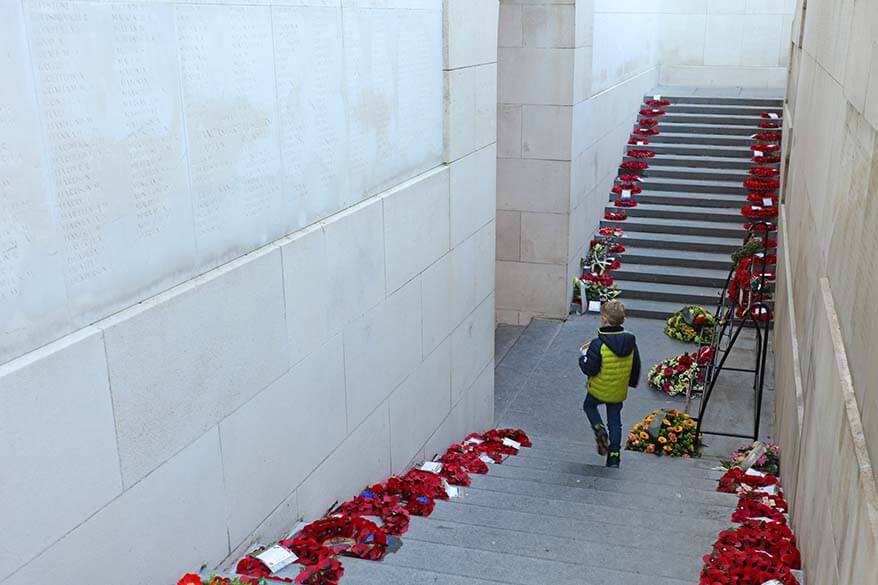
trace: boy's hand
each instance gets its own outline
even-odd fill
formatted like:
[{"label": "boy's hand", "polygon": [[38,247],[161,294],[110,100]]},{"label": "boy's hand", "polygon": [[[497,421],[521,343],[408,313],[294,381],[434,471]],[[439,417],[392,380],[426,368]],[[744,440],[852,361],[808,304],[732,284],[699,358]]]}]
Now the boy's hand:
[{"label": "boy's hand", "polygon": [[588,349],[590,344],[590,341],[581,345],[580,349],[581,351],[581,355],[586,355]]}]

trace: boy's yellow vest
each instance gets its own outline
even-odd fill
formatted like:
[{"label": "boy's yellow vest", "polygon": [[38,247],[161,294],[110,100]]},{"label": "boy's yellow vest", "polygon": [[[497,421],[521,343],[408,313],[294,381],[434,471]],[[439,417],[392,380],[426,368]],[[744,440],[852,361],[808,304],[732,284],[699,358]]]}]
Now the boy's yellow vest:
[{"label": "boy's yellow vest", "polygon": [[634,357],[633,352],[623,357],[618,356],[605,344],[601,345],[601,367],[598,375],[589,378],[587,387],[589,393],[602,402],[611,403],[621,403],[627,399],[629,381]]}]

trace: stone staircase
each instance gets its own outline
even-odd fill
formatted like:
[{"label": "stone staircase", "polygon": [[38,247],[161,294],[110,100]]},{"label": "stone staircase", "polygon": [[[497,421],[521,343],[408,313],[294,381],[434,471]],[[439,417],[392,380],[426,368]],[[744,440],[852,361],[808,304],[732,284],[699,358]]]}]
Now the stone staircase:
[{"label": "stone staircase", "polygon": [[603,459],[595,453],[594,445],[533,437],[534,447],[491,467],[488,476],[472,475],[473,485],[448,502],[438,501],[430,518],[412,517],[410,529],[402,538],[402,547],[379,562],[344,558],[344,583],[351,585],[411,585],[431,583],[450,585],[645,585],[679,585],[697,583],[703,556],[709,551],[718,532],[729,527],[737,496],[716,492],[717,459],[671,460],[624,451],[621,469],[605,469]]},{"label": "stone staircase", "polygon": [[[715,306],[731,265],[730,254],[740,246],[745,233],[740,208],[745,205],[747,192],[741,185],[751,166],[751,135],[757,132],[779,132],[758,128],[763,111],[782,115],[782,99],[661,95],[672,103],[662,108],[668,113],[658,118],[660,135],[647,137],[649,145],[635,148],[654,150],[657,156],[648,160],[650,168],[641,172],[643,192],[635,197],[638,207],[626,209],[629,219],[622,221],[602,221],[601,226],[621,227],[625,232],[624,244],[627,250],[622,259],[622,267],[613,273],[629,315],[663,319],[685,304]],[[611,194],[608,209],[619,211],[612,204],[617,195]]]}]

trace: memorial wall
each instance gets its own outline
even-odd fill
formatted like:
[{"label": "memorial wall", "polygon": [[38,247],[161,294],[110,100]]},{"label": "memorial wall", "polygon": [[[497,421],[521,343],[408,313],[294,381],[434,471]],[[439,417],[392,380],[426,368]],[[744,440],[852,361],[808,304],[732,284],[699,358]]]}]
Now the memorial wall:
[{"label": "memorial wall", "polygon": [[0,583],[115,583],[152,585],[174,582],[183,568],[211,567],[260,540],[279,537],[300,518],[314,519],[332,503],[493,422],[493,362],[497,0],[287,0],[235,3],[0,0],[0,420]]}]

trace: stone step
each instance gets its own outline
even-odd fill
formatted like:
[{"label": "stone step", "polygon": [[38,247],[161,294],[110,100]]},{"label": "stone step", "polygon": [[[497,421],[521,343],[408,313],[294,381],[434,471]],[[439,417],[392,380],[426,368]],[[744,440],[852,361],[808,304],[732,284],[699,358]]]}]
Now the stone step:
[{"label": "stone step", "polygon": [[654,191],[664,191],[719,194],[733,196],[740,196],[742,201],[747,196],[747,191],[743,186],[743,180],[709,180],[695,179],[646,177],[641,182],[641,187]]},{"label": "stone step", "polygon": [[[649,549],[627,545],[615,545],[600,541],[545,534],[536,534],[529,529],[515,530],[495,528],[435,519],[414,518],[412,524],[413,531],[405,540],[415,540],[428,543],[462,547],[472,550],[500,553],[514,552],[516,555],[530,559],[541,559],[558,563],[597,567],[643,575],[684,579],[692,579],[698,576],[702,564],[701,557],[711,548],[709,543],[701,544],[701,555],[696,548],[690,556],[677,550]],[[582,525],[583,532],[593,527]]]},{"label": "stone step", "polygon": [[728,270],[689,268],[684,271],[661,265],[647,264],[640,264],[632,262],[623,262],[622,267],[612,272],[614,276],[622,280],[686,285],[720,289],[724,287],[728,276]]},{"label": "stone step", "polygon": [[[669,155],[699,157],[705,156],[744,159],[751,160],[752,154],[749,148],[741,147],[701,145],[657,144],[649,144],[651,145],[641,147],[635,146],[627,146],[626,154],[630,150],[650,150],[654,152],[658,155]],[[649,159],[643,160],[651,165],[653,161]]]},{"label": "stone step", "polygon": [[[522,556],[522,551],[516,548],[503,553],[465,548],[458,546],[418,541],[413,534],[407,536],[401,549],[396,553],[385,556],[382,563],[394,566],[409,567],[439,573],[472,578],[483,578],[489,574],[492,581],[520,585],[548,584],[585,585],[642,585],[644,576],[630,571],[617,571],[594,566],[548,560]],[[661,577],[648,578],[650,585],[688,585],[693,581]]]},{"label": "stone step", "polygon": [[[651,164],[649,168],[639,173],[643,177],[648,179],[655,178],[666,178],[697,180],[712,181],[726,181],[740,183],[750,176],[749,169],[733,169],[711,168],[688,167],[682,166],[667,166],[655,164]],[[627,174],[620,170],[619,174]]]},{"label": "stone step", "polygon": [[783,112],[781,107],[767,106],[760,106],[737,104],[701,103],[681,102],[672,102],[671,105],[662,108],[669,113],[705,114],[723,116],[743,116],[760,117],[764,113],[774,113],[781,117]]},{"label": "stone step", "polygon": [[661,121],[657,129],[662,133],[667,132],[679,134],[709,134],[720,135],[743,136],[748,137],[757,132],[782,133],[782,128],[760,128],[755,131],[752,127],[717,124],[712,125],[698,124],[689,124]]},{"label": "stone step", "polygon": [[[742,244],[742,238],[700,237],[675,234],[667,234],[643,232],[632,232],[624,234],[620,240],[623,245],[657,248],[668,250],[678,250],[702,252],[709,252],[730,254],[739,248]],[[600,235],[597,239],[603,239]]]},{"label": "stone step", "polygon": [[683,220],[674,220],[655,218],[628,217],[628,219],[619,221],[601,220],[601,227],[621,228],[627,232],[645,232],[684,235],[695,236],[701,236],[743,239],[746,233],[742,226],[720,227],[714,222]]},{"label": "stone step", "polygon": [[599,526],[609,542],[624,543],[632,533],[640,532],[645,536],[649,533],[667,530],[671,534],[688,533],[695,537],[715,538],[716,532],[728,528],[730,524],[730,516],[718,519],[707,519],[684,514],[670,514],[658,508],[645,515],[640,510],[617,509],[607,506],[550,499],[518,494],[502,493],[465,487],[461,496],[448,502],[437,503],[432,518],[496,527],[510,526],[517,529],[523,526],[532,526],[534,531],[540,533],[575,534],[576,530],[582,530],[583,524]]},{"label": "stone step", "polygon": [[710,125],[735,126],[747,127],[757,131],[761,122],[765,121],[760,114],[752,115],[724,115],[701,113],[694,113],[670,111],[665,115],[659,117],[659,124],[668,123]]},{"label": "stone step", "polygon": [[[603,489],[543,483],[527,480],[494,477],[490,475],[472,477],[472,487],[502,493],[511,493],[551,499],[607,506],[647,512],[662,509],[668,513],[686,515],[703,515],[715,519],[728,518],[734,508],[734,501],[718,498],[714,501],[706,501],[705,495],[730,495],[728,494],[709,494],[681,488],[672,493],[658,490],[635,482],[604,482],[597,484]],[[614,488],[624,491],[610,491]]]},{"label": "stone step", "polygon": [[[634,197],[638,202],[637,207],[623,208],[627,213],[629,218],[657,218],[687,220],[700,220],[705,222],[725,224],[740,224],[745,220],[740,214],[739,210],[715,207],[686,207],[670,205],[649,204],[641,201],[639,195]],[[621,209],[610,204],[605,208],[609,211],[617,211]]]},{"label": "stone step", "polygon": [[[680,155],[662,153],[647,161],[650,166],[674,167],[703,168],[708,168],[730,170],[744,170],[749,171],[753,164],[750,158],[735,157],[735,158],[716,156],[702,156]],[[638,160],[633,158],[625,156],[624,160],[629,161]],[[778,163],[766,166],[780,167]]]},{"label": "stone step", "polygon": [[717,305],[721,291],[721,287],[714,288],[664,283],[652,283],[640,281],[628,280],[620,277],[615,279],[615,284],[623,291],[620,297],[626,304],[629,299],[636,299],[665,302],[669,302],[678,305],[693,304],[712,309]]},{"label": "stone step", "polygon": [[[713,208],[731,209],[738,213],[745,203],[739,195],[722,195],[703,193],[678,193],[666,191],[654,191],[646,189],[634,197],[638,203],[654,205]],[[610,193],[610,201],[621,199],[621,195]]]},{"label": "stone step", "polygon": [[627,316],[631,316],[666,321],[670,315],[680,309],[680,304],[672,301],[658,301],[632,298],[625,300],[625,311]]},{"label": "stone step", "polygon": [[[676,94],[674,95],[666,95],[662,94],[661,97],[668,100],[673,104],[695,104],[743,106],[747,106],[774,109],[779,109],[783,107],[783,98],[728,97],[720,96],[689,96]],[[644,103],[648,100],[653,99],[652,95],[646,94],[644,97]]]},{"label": "stone step", "polygon": [[[648,137],[649,146],[660,144],[703,145],[740,147],[742,146],[749,147],[754,141],[748,136],[736,136],[716,135],[707,133],[703,134],[681,134],[673,133],[669,130],[660,129],[662,133]],[[637,135],[632,133],[630,137],[635,139],[639,138]]]},{"label": "stone step", "polygon": [[[604,463],[604,458],[596,455],[594,443],[590,440],[584,442],[565,438],[533,436],[534,447],[520,450],[517,457],[521,459],[531,459],[577,461],[581,460],[585,463],[598,465]],[[705,474],[712,477],[711,473],[719,464],[720,460],[712,457],[690,458],[691,459],[675,458],[668,459],[642,453],[625,451],[626,467],[641,471],[648,470],[656,471],[673,469],[675,473],[685,473],[689,471]]]},{"label": "stone step", "polygon": [[627,262],[658,265],[687,269],[692,268],[703,268],[724,271],[728,271],[732,265],[731,255],[722,253],[687,251],[671,251],[667,249],[631,246],[622,254],[618,255],[623,264]]},{"label": "stone step", "polygon": [[[447,585],[509,585],[508,582],[453,575],[443,572],[436,572],[402,566],[396,566],[382,562],[377,562],[347,557],[343,557],[342,562],[344,569],[344,575],[342,581],[347,585],[402,585],[425,584],[429,583]],[[295,573],[290,576],[295,578]]]}]

